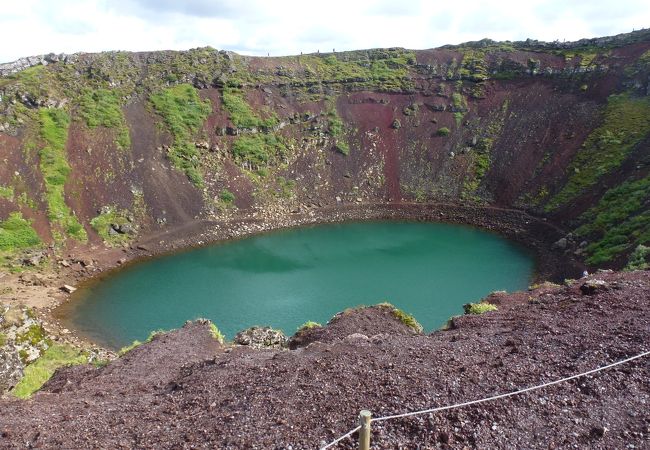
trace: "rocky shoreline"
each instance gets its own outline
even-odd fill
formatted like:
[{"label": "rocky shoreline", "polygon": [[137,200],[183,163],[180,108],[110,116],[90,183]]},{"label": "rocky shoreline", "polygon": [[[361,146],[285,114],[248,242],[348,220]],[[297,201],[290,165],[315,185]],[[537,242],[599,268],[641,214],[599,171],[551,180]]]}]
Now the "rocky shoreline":
[{"label": "rocky shoreline", "polygon": [[566,278],[578,278],[585,268],[572,253],[572,248],[556,249],[553,244],[564,237],[565,233],[551,223],[521,211],[509,209],[441,204],[379,204],[344,205],[328,208],[315,208],[305,212],[289,214],[283,213],[272,214],[267,211],[260,217],[234,217],[226,221],[196,221],[144,237],[125,248],[100,248],[79,246],[54,259],[54,263],[48,268],[19,275],[5,274],[3,281],[8,286],[15,286],[11,293],[0,295],[0,302],[11,305],[23,303],[33,308],[35,313],[43,322],[47,332],[79,346],[97,346],[74,330],[70,330],[56,313],[57,307],[70,300],[70,291],[81,285],[96,282],[116,270],[123,270],[126,266],[146,259],[226,240],[239,238],[286,228],[336,222],[370,220],[408,220],[441,222],[470,225],[494,232],[519,243],[534,252],[537,262],[535,281],[562,281]]}]

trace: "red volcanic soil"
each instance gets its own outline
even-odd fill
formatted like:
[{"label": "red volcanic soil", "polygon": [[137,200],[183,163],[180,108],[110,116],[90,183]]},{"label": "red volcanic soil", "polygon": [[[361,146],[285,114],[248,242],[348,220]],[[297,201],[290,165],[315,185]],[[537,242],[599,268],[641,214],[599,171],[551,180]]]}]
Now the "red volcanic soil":
[{"label": "red volcanic soil", "polygon": [[[254,350],[247,347],[223,347],[211,338],[207,323],[195,322],[144,345],[104,367],[80,366],[59,371],[43,390],[28,401],[4,400],[0,403],[0,448],[135,448],[314,449],[355,427],[358,410],[369,408],[376,417],[487,397],[575,374],[647,351],[650,340],[650,272],[602,273],[589,278],[595,289],[584,289],[584,278],[567,287],[543,287],[533,291],[488,297],[500,310],[479,316],[465,316],[452,319],[450,329],[425,335],[412,332],[382,306],[338,314],[325,329],[315,329],[291,350]],[[372,446],[380,449],[411,448],[529,448],[534,449],[577,448],[650,448],[650,358],[643,358],[606,371],[522,395],[434,414],[373,423]],[[347,440],[338,448],[356,448],[354,440]]]}]

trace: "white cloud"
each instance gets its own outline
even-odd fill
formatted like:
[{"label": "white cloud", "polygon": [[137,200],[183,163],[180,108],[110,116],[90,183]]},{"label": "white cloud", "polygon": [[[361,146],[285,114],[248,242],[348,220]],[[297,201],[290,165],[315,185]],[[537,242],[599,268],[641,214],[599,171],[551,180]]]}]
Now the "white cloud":
[{"label": "white cloud", "polygon": [[650,25],[650,9],[640,0],[601,1],[531,0],[526,2],[475,0],[460,2],[404,1],[387,0],[367,1],[331,0],[326,4],[301,0],[251,1],[222,0],[59,0],[55,2],[43,0],[4,0],[0,20],[0,61],[10,61],[22,56],[52,52],[92,52],[108,50],[133,50],[184,49],[206,45],[248,54],[267,55],[284,55],[305,52],[387,47],[428,48],[489,37],[498,40],[522,40],[528,38],[544,40],[570,40],[626,32]]}]

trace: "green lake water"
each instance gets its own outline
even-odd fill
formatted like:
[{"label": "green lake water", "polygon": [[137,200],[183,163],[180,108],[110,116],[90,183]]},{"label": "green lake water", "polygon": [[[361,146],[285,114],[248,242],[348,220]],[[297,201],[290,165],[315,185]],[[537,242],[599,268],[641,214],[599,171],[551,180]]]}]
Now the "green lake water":
[{"label": "green lake water", "polygon": [[144,340],[152,330],[178,328],[187,320],[201,317],[210,318],[230,340],[237,331],[255,325],[267,325],[281,329],[289,336],[303,323],[310,320],[325,324],[335,313],[357,305],[370,305],[386,301],[414,315],[427,331],[441,327],[450,316],[461,314],[464,302],[476,301],[495,290],[518,291],[529,286],[534,269],[534,258],[527,250],[497,235],[469,227],[435,223],[397,222],[361,222],[323,225],[286,230],[227,242],[145,261],[128,267],[79,290],[60,312],[68,324],[98,342],[113,348],[124,346],[136,339]]}]

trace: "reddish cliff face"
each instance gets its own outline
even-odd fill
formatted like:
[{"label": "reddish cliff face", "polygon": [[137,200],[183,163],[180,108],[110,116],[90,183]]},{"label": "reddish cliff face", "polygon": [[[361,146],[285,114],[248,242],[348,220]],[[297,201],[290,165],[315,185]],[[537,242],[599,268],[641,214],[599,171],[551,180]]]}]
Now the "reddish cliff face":
[{"label": "reddish cliff face", "polygon": [[[354,203],[387,202],[452,203],[518,208],[546,217],[574,232],[560,250],[575,252],[590,264],[622,266],[638,245],[650,242],[648,210],[650,158],[649,35],[644,31],[627,35],[568,44],[480,42],[424,51],[393,49],[275,58],[251,58],[209,49],[160,53],[75,55],[44,66],[35,66],[0,79],[2,98],[0,140],[4,162],[0,167],[0,221],[19,211],[29,221],[42,241],[75,248],[85,243],[119,245],[200,220],[271,217]],[[618,198],[636,198],[634,204],[624,204]],[[22,246],[8,243],[3,250],[12,251]]]}]

